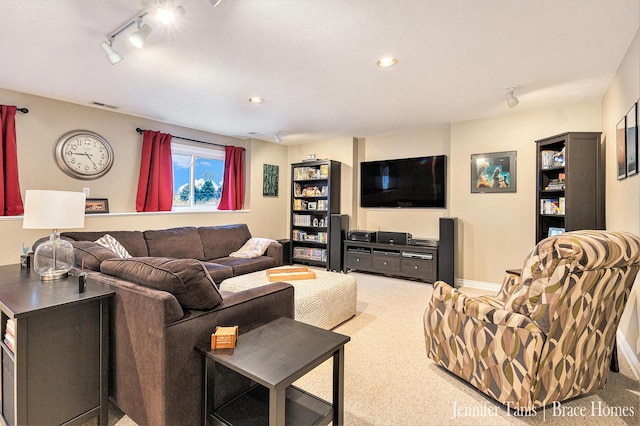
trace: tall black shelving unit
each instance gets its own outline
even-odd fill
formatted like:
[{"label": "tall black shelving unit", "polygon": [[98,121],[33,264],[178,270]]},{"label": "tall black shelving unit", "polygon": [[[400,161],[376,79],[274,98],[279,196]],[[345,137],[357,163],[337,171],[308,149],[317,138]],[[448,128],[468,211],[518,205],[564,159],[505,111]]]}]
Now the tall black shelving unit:
[{"label": "tall black shelving unit", "polygon": [[[330,241],[331,224],[330,215],[340,213],[340,185],[341,163],[337,161],[327,160],[318,160],[291,164],[292,183],[291,188],[291,262],[311,265],[328,267],[330,257],[332,253]],[[339,256],[341,247],[337,247],[334,254]]]},{"label": "tall black shelving unit", "polygon": [[536,141],[537,164],[536,197],[536,243],[553,234],[584,229],[605,229],[605,179],[604,150],[600,132],[569,132]]}]

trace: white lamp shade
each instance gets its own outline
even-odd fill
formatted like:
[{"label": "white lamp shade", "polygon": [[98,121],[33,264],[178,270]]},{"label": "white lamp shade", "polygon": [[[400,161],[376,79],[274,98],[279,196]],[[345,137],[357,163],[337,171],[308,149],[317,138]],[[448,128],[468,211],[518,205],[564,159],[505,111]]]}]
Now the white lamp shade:
[{"label": "white lamp shade", "polygon": [[25,202],[24,211],[23,228],[28,229],[60,229],[83,228],[84,224],[86,195],[84,192],[56,191],[48,190],[27,190],[25,194]]}]

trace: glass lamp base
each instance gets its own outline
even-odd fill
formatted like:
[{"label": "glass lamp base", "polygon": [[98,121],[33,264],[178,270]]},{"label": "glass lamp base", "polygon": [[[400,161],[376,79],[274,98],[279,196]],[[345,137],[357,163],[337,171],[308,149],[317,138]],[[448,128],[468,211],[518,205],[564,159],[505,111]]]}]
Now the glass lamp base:
[{"label": "glass lamp base", "polygon": [[40,244],[35,251],[34,256],[34,271],[40,275],[41,280],[46,281],[60,279],[66,277],[74,265],[74,249],[70,242],[60,239],[58,232],[51,233],[50,239]]},{"label": "glass lamp base", "polygon": [[40,275],[40,280],[43,281],[50,281],[64,278],[68,276],[68,272],[66,271],[46,271],[42,272],[38,272]]}]

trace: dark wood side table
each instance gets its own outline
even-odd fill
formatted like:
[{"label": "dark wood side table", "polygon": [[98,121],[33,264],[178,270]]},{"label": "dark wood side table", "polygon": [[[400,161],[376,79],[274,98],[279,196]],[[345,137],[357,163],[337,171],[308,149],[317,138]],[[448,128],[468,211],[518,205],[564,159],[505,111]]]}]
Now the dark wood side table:
[{"label": "dark wood side table", "polygon": [[[85,293],[79,293],[77,277],[71,276],[63,279],[42,282],[34,271],[21,268],[17,265],[0,266],[0,331],[3,337],[0,352],[1,364],[0,421],[10,425],[19,424],[80,424],[98,416],[100,425],[106,425],[108,421],[108,359],[109,301],[114,292],[109,286],[89,281]],[[4,340],[8,320],[15,321],[15,343],[12,349]]]},{"label": "dark wood side table", "polygon": [[[210,350],[208,346],[200,346],[196,349],[205,357],[204,374],[204,403],[203,424],[207,424],[211,418],[229,424],[241,424],[249,419],[256,424],[267,424],[271,426],[315,424],[325,425],[332,421],[334,426],[344,424],[343,404],[344,396],[344,345],[349,341],[350,337],[285,318],[280,318],[240,336],[235,349]],[[211,411],[215,378],[214,369],[216,362],[258,383],[242,395],[217,409]],[[291,384],[330,358],[333,358],[333,402],[329,403],[296,387]]]}]

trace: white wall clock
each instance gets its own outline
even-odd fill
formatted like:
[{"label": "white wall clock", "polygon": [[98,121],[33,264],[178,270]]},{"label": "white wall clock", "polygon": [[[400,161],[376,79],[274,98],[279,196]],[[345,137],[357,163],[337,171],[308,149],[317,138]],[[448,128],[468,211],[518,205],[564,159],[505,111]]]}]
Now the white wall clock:
[{"label": "white wall clock", "polygon": [[54,153],[58,166],[67,174],[75,178],[87,180],[99,178],[107,173],[112,166],[114,157],[112,148],[106,139],[94,132],[86,130],[74,130],[63,135],[56,143]]}]

